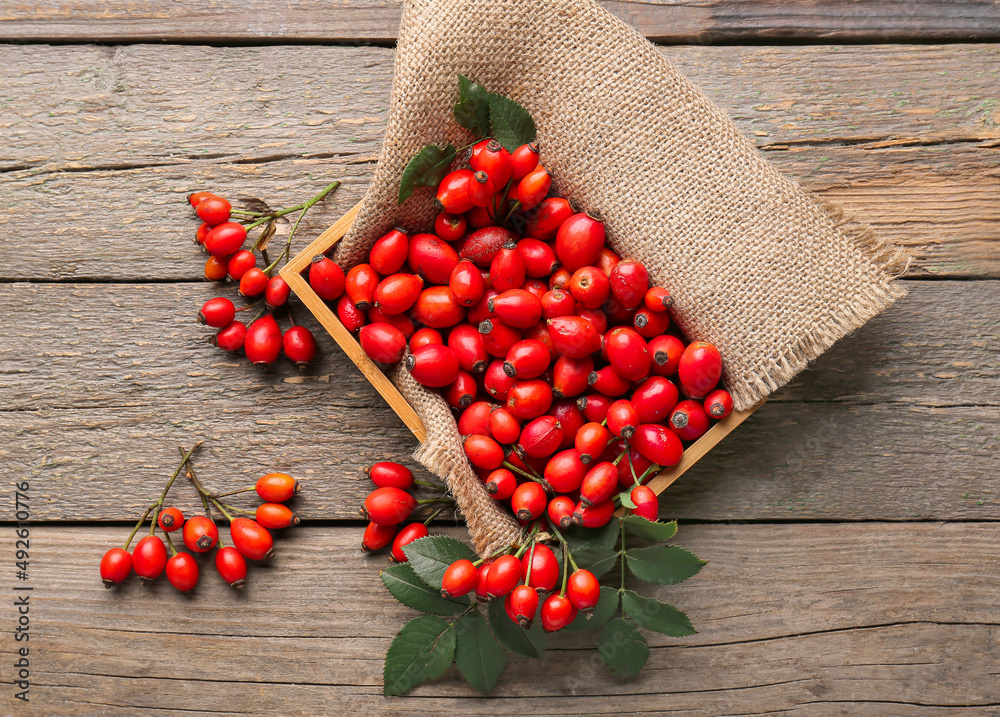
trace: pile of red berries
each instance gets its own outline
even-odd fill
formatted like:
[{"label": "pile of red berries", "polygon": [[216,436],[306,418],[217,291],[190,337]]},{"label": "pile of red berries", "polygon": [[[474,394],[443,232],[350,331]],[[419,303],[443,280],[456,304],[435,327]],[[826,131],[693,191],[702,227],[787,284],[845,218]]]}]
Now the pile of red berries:
[{"label": "pile of red berries", "polygon": [[[267,365],[274,363],[282,352],[301,369],[315,358],[317,346],[313,334],[306,328],[295,323],[289,306],[290,287],[275,271],[281,262],[289,259],[292,238],[304,214],[339,185],[336,181],[307,202],[279,211],[256,211],[236,209],[225,199],[207,191],[195,192],[187,198],[202,223],[196,233],[196,240],[210,255],[205,265],[205,279],[218,282],[232,281],[238,284],[238,294],[252,302],[237,309],[231,298],[219,297],[208,300],[197,314],[199,322],[219,330],[211,339],[216,346],[230,352],[243,350],[252,363]],[[274,261],[270,261],[266,247],[275,233],[277,219],[297,211],[298,215],[287,238],[284,249]],[[263,302],[264,306],[255,318],[246,323],[236,320],[236,314],[259,306]],[[276,310],[284,310],[292,325],[283,333],[275,318]],[[261,227],[259,236],[246,248],[248,232]],[[257,253],[260,253],[264,266],[258,268]]]},{"label": "pile of red berries", "polygon": [[[194,555],[204,554],[216,547],[215,565],[220,576],[233,587],[240,589],[245,586],[248,569],[247,560],[267,560],[273,556],[273,538],[269,530],[289,527],[297,524],[299,519],[285,503],[299,491],[299,483],[284,473],[270,473],[260,478],[254,486],[219,494],[208,492],[194,474],[190,459],[200,443],[187,452],[181,451],[183,458],[181,464],[168,481],[160,497],[148,507],[127,539],[123,548],[113,548],[104,555],[100,564],[100,573],[105,587],[110,588],[126,579],[133,570],[143,580],[154,580],[165,572],[170,583],[183,593],[192,590],[199,581],[200,569]],[[166,497],[176,478],[185,466],[189,478],[200,494],[206,514],[186,518],[177,507],[163,507]],[[253,490],[264,501],[252,512],[222,502],[221,498]],[[228,521],[232,546],[223,546],[216,521],[212,516],[210,504]],[[148,518],[150,522],[148,535],[140,539],[130,554],[129,545]],[[184,544],[191,553],[177,550],[170,537],[179,530]],[[254,515],[254,519],[243,517],[233,517],[234,513]],[[158,527],[166,542],[155,534]]]}]

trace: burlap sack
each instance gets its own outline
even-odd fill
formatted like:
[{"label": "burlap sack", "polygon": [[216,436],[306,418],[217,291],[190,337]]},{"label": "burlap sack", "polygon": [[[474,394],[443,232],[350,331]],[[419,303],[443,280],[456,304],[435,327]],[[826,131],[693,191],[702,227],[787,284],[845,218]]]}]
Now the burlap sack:
[{"label": "burlap sack", "polygon": [[[738,408],[747,409],[784,384],[841,337],[865,323],[905,293],[892,277],[906,269],[906,254],[819,202],[778,173],[718,107],[678,74],[649,42],[590,0],[549,0],[543,4],[518,0],[407,0],[399,34],[389,120],[380,160],[357,221],[339,248],[337,258],[347,266],[362,261],[373,242],[393,225],[424,231],[434,216],[431,190],[421,189],[401,207],[396,205],[399,178],[409,159],[427,143],[465,145],[471,137],[452,120],[458,73],[521,103],[535,119],[542,156],[561,195],[604,219],[610,244],[622,256],[643,260],[656,283],[669,288],[677,302],[672,314],[687,337],[715,343],[725,359],[724,379]],[[448,481],[467,520],[477,550],[484,553],[517,537],[519,526],[489,499],[466,461],[451,414],[440,397],[421,388],[402,370],[393,378],[426,425],[429,436],[416,458]]]}]

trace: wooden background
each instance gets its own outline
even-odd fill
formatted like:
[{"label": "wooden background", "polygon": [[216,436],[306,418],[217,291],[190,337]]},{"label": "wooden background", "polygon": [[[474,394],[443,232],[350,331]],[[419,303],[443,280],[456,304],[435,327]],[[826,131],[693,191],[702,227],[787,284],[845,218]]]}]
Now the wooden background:
[{"label": "wooden background", "polygon": [[[359,469],[371,460],[408,457],[414,440],[329,339],[321,337],[321,358],[303,374],[284,362],[266,372],[211,348],[193,314],[216,289],[200,280],[203,258],[190,241],[196,226],[183,197],[199,188],[291,205],[338,178],[344,186],[304,223],[303,244],[360,199],[373,168],[386,117],[399,0],[162,2],[8,1],[0,10],[0,229],[0,451],[8,478],[0,509],[3,588],[14,586],[13,483],[31,481],[31,703],[13,700],[14,607],[0,607],[0,713],[45,715],[608,714],[974,715],[1000,712],[1000,555],[1000,398],[1000,198],[1000,7],[995,1],[605,2],[605,6],[663,46],[661,51],[723,107],[781,169],[827,199],[836,199],[915,251],[908,298],[841,343],[768,403],[664,496],[662,516],[681,518],[680,542],[711,561],[697,578],[660,594],[688,611],[700,634],[681,640],[652,635],[650,665],[631,682],[607,677],[591,650],[592,636],[558,637],[541,665],[514,657],[492,698],[482,700],[453,672],[400,698],[381,698],[381,657],[395,631],[412,614],[389,597],[376,576],[385,556],[362,556],[357,509],[368,487]],[[253,571],[247,593],[235,594],[208,568],[195,596],[180,596],[165,582],[105,592],[96,573],[102,552],[121,541],[176,462],[177,445],[208,441],[195,464],[211,486],[246,484],[270,468],[301,476],[306,490],[296,506],[307,522],[280,541],[274,563]],[[195,508],[181,484],[174,503]]]}]

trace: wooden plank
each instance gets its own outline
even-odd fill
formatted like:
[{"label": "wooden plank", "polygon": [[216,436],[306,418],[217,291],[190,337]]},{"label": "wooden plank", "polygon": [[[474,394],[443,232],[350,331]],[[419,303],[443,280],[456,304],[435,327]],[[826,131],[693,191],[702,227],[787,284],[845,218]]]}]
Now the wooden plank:
[{"label": "wooden plank", "polygon": [[[137,7],[122,0],[98,4],[90,0],[63,2],[44,0],[34,3],[7,3],[0,13],[4,39],[34,42],[135,42],[152,41],[232,43],[330,42],[347,41],[394,42],[401,13],[401,1],[350,0],[338,3],[335,10],[317,0],[282,2],[255,0],[239,3],[156,2]],[[634,0],[599,0],[606,9],[655,41],[677,43],[722,41],[741,42],[781,39],[865,42],[954,39],[965,40],[988,40],[1000,37],[1000,28],[995,1],[979,0],[957,4],[939,0],[900,3],[883,0],[860,5],[844,0],[781,3],[770,0],[739,2],[733,0],[657,2]]]},{"label": "wooden plank", "polygon": [[[512,656],[492,699],[483,701],[453,671],[399,699],[380,697],[382,657],[391,637],[413,613],[394,602],[376,577],[384,556],[362,557],[356,546],[360,528],[300,528],[280,539],[274,565],[253,569],[246,594],[231,592],[208,566],[195,596],[185,598],[161,581],[144,587],[133,582],[106,592],[98,581],[96,565],[105,548],[119,541],[127,528],[35,526],[31,539],[38,560],[32,597],[32,714],[86,715],[167,714],[166,708],[191,714],[328,714],[332,704],[338,713],[379,714],[545,715],[663,713],[686,715],[762,713],[920,715],[941,713],[983,714],[1000,703],[997,653],[989,647],[1000,637],[995,609],[998,600],[996,543],[1000,530],[996,524],[875,524],[855,525],[682,525],[678,540],[710,562],[697,577],[679,586],[649,592],[686,610],[700,633],[679,640],[650,633],[651,658],[638,679],[621,681],[608,677],[593,650],[593,634],[553,636],[541,679],[537,662]],[[0,648],[7,663],[17,642],[6,639]],[[0,544],[10,554],[14,534],[4,531]]]},{"label": "wooden plank", "polygon": [[[222,160],[190,162],[181,166],[31,175],[26,172],[3,174],[5,209],[0,215],[5,240],[0,245],[0,279],[47,281],[101,281],[196,280],[202,277],[204,259],[188,241],[198,224],[186,204],[185,195],[205,187],[232,197],[254,195],[280,206],[292,205],[318,191],[330,180],[339,179],[344,183],[330,198],[310,211],[300,229],[295,252],[362,198],[374,164],[351,157],[234,163]],[[1000,277],[1000,175],[997,150],[953,144],[933,147],[918,146],[871,149],[860,147],[800,147],[767,151],[767,156],[782,170],[824,198],[837,201],[910,249],[916,257],[909,276],[962,277]]]},{"label": "wooden plank", "polygon": [[[387,48],[291,46],[224,48],[148,45],[120,46],[0,46],[0,58],[10,70],[0,77],[0,121],[6,140],[0,150],[0,168],[33,167],[47,171],[173,163],[209,157],[252,158],[376,154],[389,102],[393,52]],[[689,78],[730,113],[762,145],[794,143],[834,144],[906,140],[917,143],[990,141],[1000,137],[997,97],[999,45],[717,47],[693,46],[664,48],[662,52]],[[857,81],[878,67],[879,84]]]}]

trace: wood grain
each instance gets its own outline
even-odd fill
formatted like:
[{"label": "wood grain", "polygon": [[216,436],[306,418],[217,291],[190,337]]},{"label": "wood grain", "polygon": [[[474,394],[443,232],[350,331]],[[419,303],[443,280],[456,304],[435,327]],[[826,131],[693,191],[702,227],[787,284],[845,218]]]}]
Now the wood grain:
[{"label": "wood grain", "polygon": [[[332,42],[347,41],[394,42],[401,13],[401,0],[348,0],[331,7],[316,0],[300,2],[265,1],[194,3],[187,0],[136,5],[120,0],[110,2],[45,0],[29,5],[23,2],[8,2],[0,12],[4,39],[23,41],[126,42],[159,41],[236,44],[317,41]],[[738,3],[734,0],[655,2],[635,0],[599,0],[606,9],[654,41],[678,43],[723,41],[740,42],[782,39],[865,42],[906,41],[916,39],[990,40],[1000,38],[1000,23],[994,1],[977,0],[957,4],[939,0],[925,0],[903,3],[881,0],[860,5],[844,0],[782,2],[759,0]]]},{"label": "wood grain", "polygon": [[[873,524],[855,525],[682,525],[677,540],[710,562],[698,576],[681,585],[651,592],[687,611],[700,633],[682,640],[649,634],[652,653],[645,671],[632,681],[608,678],[592,649],[594,635],[553,636],[541,680],[537,662],[512,656],[493,698],[483,701],[452,671],[402,698],[381,698],[381,657],[391,637],[413,613],[393,601],[376,576],[385,556],[362,557],[356,545],[361,528],[299,528],[279,539],[274,563],[252,571],[247,593],[235,594],[207,566],[195,596],[185,598],[161,580],[144,588],[133,580],[113,592],[102,589],[95,568],[102,552],[128,529],[36,526],[31,539],[39,565],[33,576],[32,711],[17,714],[109,715],[177,713],[270,715],[367,714],[630,714],[650,711],[683,715],[759,714],[764,713],[918,715],[940,713],[985,714],[1000,702],[995,674],[1000,668],[993,645],[1000,636],[995,610],[998,598],[996,543],[1000,530],[995,524]],[[12,548],[12,532],[4,531],[0,543],[8,554]],[[8,663],[13,640],[6,640],[0,649]]]}]

